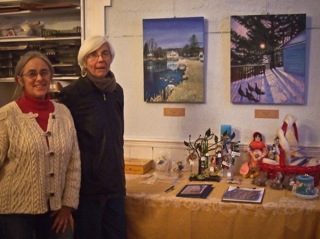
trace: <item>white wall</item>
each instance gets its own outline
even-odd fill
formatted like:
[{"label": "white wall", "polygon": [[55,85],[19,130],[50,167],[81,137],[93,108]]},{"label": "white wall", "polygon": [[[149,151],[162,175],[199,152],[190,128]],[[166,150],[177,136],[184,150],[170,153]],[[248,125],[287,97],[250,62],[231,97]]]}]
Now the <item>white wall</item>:
[{"label": "white wall", "polygon": [[[128,141],[133,140],[153,140],[182,142],[190,134],[195,137],[210,127],[218,134],[221,124],[231,124],[236,131],[238,139],[245,144],[249,142],[254,131],[260,131],[265,135],[267,143],[271,143],[282,120],[287,113],[295,115],[298,119],[300,139],[300,144],[307,146],[320,146],[320,111],[319,107],[320,99],[320,70],[318,58],[320,54],[320,5],[319,0],[266,0],[262,1],[250,0],[239,0],[235,1],[227,0],[199,0],[195,1],[183,0],[115,0],[111,1],[91,0],[85,0],[86,37],[93,35],[106,33],[116,50],[116,57],[112,67],[119,83],[123,86],[125,95],[125,137]],[[308,99],[307,104],[302,106],[255,105],[232,105],[230,99],[230,15],[240,15],[267,14],[285,14],[306,13],[308,41],[307,62]],[[143,44],[142,19],[147,18],[193,17],[194,16],[203,16],[207,22],[207,30],[206,34],[207,42],[206,93],[206,104],[159,104],[145,103],[143,99]],[[254,109],[278,109],[280,114],[279,119],[254,119]],[[182,107],[186,109],[186,117],[163,117],[163,107]]]}]

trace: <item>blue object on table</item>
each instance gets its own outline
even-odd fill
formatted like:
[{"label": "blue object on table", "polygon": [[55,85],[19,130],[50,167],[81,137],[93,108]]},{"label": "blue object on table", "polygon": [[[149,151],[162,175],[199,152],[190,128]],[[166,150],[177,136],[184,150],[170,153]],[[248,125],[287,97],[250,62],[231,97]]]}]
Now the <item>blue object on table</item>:
[{"label": "blue object on table", "polygon": [[231,125],[223,124],[222,126],[221,124],[220,130],[220,134],[222,137],[225,132],[226,132],[228,136],[231,136],[232,132],[232,127]]}]

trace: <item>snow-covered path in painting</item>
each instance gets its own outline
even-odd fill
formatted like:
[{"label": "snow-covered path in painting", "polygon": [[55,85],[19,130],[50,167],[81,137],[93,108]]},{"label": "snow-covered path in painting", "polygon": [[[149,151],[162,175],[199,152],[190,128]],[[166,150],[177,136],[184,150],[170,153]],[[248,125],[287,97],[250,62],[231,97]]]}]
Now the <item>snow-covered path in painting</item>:
[{"label": "snow-covered path in painting", "polygon": [[233,103],[256,104],[304,104],[305,98],[305,86],[304,77],[296,75],[290,74],[284,72],[282,67],[278,67],[280,68],[266,70],[265,75],[262,74],[260,75],[237,81],[232,83],[231,88],[231,97]]}]

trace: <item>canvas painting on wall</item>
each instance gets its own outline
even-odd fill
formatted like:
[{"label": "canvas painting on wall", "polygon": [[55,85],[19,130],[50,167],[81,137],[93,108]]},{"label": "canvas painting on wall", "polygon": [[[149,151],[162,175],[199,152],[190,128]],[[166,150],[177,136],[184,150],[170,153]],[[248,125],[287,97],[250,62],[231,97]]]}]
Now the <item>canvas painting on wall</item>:
[{"label": "canvas painting on wall", "polygon": [[204,17],[189,17],[187,18],[178,18],[146,19],[143,20],[143,44],[144,72],[144,101],[158,103],[200,103],[204,102],[204,51]]},{"label": "canvas painting on wall", "polygon": [[306,86],[305,64],[306,52],[306,14],[290,14],[288,15],[263,15],[241,16],[231,16],[231,102],[237,104],[268,104],[291,105],[301,105],[306,103]]}]

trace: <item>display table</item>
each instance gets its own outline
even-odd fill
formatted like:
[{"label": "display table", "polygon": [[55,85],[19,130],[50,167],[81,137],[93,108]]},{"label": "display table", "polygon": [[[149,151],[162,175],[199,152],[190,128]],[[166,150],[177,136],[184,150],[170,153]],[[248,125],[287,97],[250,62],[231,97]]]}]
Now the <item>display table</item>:
[{"label": "display table", "polygon": [[[161,181],[157,180],[153,183],[145,183],[148,181],[140,176],[131,177],[129,174],[127,177],[127,194],[126,207],[127,217],[128,239],[215,239],[235,238],[246,239],[256,238],[261,239],[270,239],[285,238],[296,239],[308,238],[313,239],[320,238],[320,198],[309,200],[298,198],[290,192],[286,190],[282,190],[278,191],[267,187],[262,204],[237,203],[223,202],[221,200],[223,194],[229,185],[227,182],[212,182],[214,189],[206,199],[197,199],[176,197],[176,194],[182,189],[185,184],[190,183],[186,178],[179,179],[173,191],[168,192],[164,192],[170,185],[171,181]],[[252,187],[250,180],[244,180],[240,186],[247,187]]]}]

